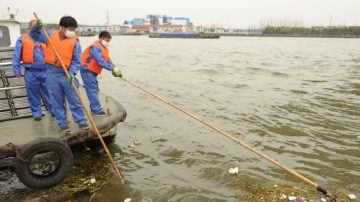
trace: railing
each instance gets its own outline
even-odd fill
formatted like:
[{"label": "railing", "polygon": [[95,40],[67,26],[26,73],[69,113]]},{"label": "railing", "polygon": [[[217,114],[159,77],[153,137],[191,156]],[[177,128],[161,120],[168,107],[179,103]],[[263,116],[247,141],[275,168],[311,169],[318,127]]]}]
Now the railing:
[{"label": "railing", "polygon": [[[17,78],[13,73],[12,66],[13,48],[0,48],[0,122],[5,121],[22,118],[31,117],[31,112],[29,104],[25,87],[25,83],[23,77]],[[42,106],[46,108],[44,104]],[[43,95],[42,98],[43,101]]]}]

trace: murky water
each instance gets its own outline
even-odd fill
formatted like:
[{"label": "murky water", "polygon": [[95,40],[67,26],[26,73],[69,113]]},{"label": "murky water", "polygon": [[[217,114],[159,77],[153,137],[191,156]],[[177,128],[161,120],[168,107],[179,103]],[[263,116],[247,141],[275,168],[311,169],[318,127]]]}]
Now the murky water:
[{"label": "murky water", "polygon": [[[111,45],[111,55],[113,60],[122,70],[125,77],[146,87],[163,97],[185,108],[272,157],[318,183],[332,187],[345,193],[360,195],[360,40],[356,39],[267,38],[228,38],[224,37],[219,40],[151,39],[144,36],[114,36]],[[92,201],[121,201],[128,197],[136,201],[244,201],[245,192],[241,189],[243,184],[264,182],[272,184],[285,184],[306,189],[310,188],[297,179],[248,151],[181,113],[161,103],[118,79],[112,77],[110,73],[104,72],[100,81],[100,88],[103,93],[112,96],[124,105],[128,113],[127,121],[119,125],[118,135],[114,144],[110,146],[116,161],[128,183],[128,186],[120,186],[115,174],[110,182],[93,196]],[[228,168],[239,167],[240,171],[239,175],[229,175]],[[96,38],[80,38],[83,48]],[[143,144],[131,147],[135,139]],[[15,190],[23,191],[23,186],[19,183]],[[83,197],[79,195],[79,200],[89,200],[89,196]]]},{"label": "murky water", "polygon": [[[167,99],[182,106],[263,152],[294,169],[320,184],[330,185],[346,193],[354,193],[360,195],[360,40],[356,39],[269,38],[223,38],[216,40],[150,39],[144,36],[115,36],[111,43],[111,54],[113,61],[120,66],[125,77],[145,86]],[[307,189],[306,185],[243,148],[175,110],[157,101],[120,80],[112,78],[109,73],[104,73],[100,82],[102,92],[112,96],[124,105],[128,113],[127,121],[119,126],[116,143],[111,146],[117,162],[130,187],[120,190],[116,177],[103,189],[98,191],[93,201],[119,200],[129,197],[136,201],[238,201],[237,196],[242,192],[236,188],[242,183],[240,176],[277,183],[286,183]],[[228,175],[228,168],[239,166],[240,175]],[[127,147],[133,143],[133,135],[143,143],[134,147]],[[80,38],[83,47],[91,42],[95,38]]]},{"label": "murky water", "polygon": [[[111,54],[114,62],[120,66],[127,78],[145,86],[167,99],[191,111],[272,157],[289,166],[318,183],[333,187],[345,193],[353,193],[360,196],[360,119],[360,48],[358,39],[265,38],[222,38],[218,40],[200,40],[150,39],[144,36],[130,37],[115,36],[111,44]],[[238,145],[226,139],[204,126],[173,109],[157,101],[120,80],[112,77],[110,73],[105,71],[100,82],[102,92],[115,98],[126,107],[128,114],[126,122],[119,125],[118,135],[115,144],[111,144],[111,150],[128,183],[128,187],[120,187],[116,178],[95,194],[92,201],[121,201],[128,197],[136,201],[243,201],[246,190],[242,189],[244,184],[263,182],[274,184],[287,184],[305,189],[309,187],[297,179],[256,156]],[[17,196],[31,192],[16,181],[16,176],[11,189]],[[240,175],[229,175],[228,168],[240,167]],[[84,48],[95,38],[80,38]],[[134,147],[127,147],[133,143],[134,137],[143,143]],[[88,196],[77,199],[87,201]]]}]

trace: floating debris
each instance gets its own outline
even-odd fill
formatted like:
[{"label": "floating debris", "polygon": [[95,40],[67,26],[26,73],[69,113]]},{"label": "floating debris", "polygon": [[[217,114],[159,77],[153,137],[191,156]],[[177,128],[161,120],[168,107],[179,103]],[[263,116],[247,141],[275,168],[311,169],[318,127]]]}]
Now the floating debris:
[{"label": "floating debris", "polygon": [[[80,153],[74,152],[74,155],[76,155],[74,172],[61,184],[55,187],[48,189],[42,190],[22,189],[24,190],[15,189],[11,192],[2,190],[0,188],[0,201],[22,201],[26,200],[31,201],[40,201],[40,197],[48,201],[60,202],[61,201],[77,201],[79,194],[86,195],[89,197],[97,198],[95,192],[111,181],[110,180],[114,175],[111,168],[111,165],[106,158],[103,158],[103,155],[98,153],[95,149],[90,149],[92,151]],[[270,182],[250,177],[245,173],[242,175],[240,166],[236,178],[236,180],[231,180],[228,185],[230,189],[235,187],[240,192],[237,192],[235,197],[240,201],[256,201],[277,202],[281,201],[286,202],[288,201],[287,196],[293,196],[304,197],[308,201],[320,201],[320,194],[316,190],[305,187],[305,190],[289,185],[277,183],[278,188],[274,188],[274,182]],[[336,190],[330,189],[333,194],[338,196],[338,202],[344,202],[349,201],[349,196]],[[7,179],[14,175],[11,179],[16,179],[16,175],[9,171],[8,173],[4,173],[0,172],[0,180],[10,181],[5,179]],[[93,184],[89,183],[92,177],[97,181]],[[122,202],[125,198],[118,200]],[[116,156],[121,154],[117,152]],[[84,180],[88,182],[84,184]],[[151,200],[143,200],[147,202]]]},{"label": "floating debris", "polygon": [[279,186],[275,184],[274,187],[277,188]]},{"label": "floating debris", "polygon": [[92,184],[96,183],[96,179],[95,178],[91,178],[93,179],[90,179],[89,183]]},{"label": "floating debris", "polygon": [[324,198],[321,198],[321,202],[326,202],[328,201]]},{"label": "floating debris", "polygon": [[131,198],[127,198],[123,201],[126,202],[131,202],[132,199]]},{"label": "floating debris", "polygon": [[299,197],[296,197],[295,202],[305,202],[305,198],[301,197],[297,196]]},{"label": "floating debris", "polygon": [[134,146],[136,145],[132,144],[127,146],[130,148],[136,147]]},{"label": "floating debris", "polygon": [[237,167],[233,168],[230,168],[229,171],[230,174],[238,174],[239,170],[239,168]]},{"label": "floating debris", "polygon": [[289,198],[289,201],[294,201],[298,198],[294,196],[289,196],[288,200]]},{"label": "floating debris", "polygon": [[352,200],[355,200],[357,197],[356,198],[355,194],[348,194],[348,198]]},{"label": "floating debris", "polygon": [[[244,173],[243,175],[240,170],[240,172],[237,176],[237,180],[242,182],[239,184],[235,183],[228,186],[235,187],[240,190],[237,195],[238,197],[238,201],[242,201],[277,202],[281,201],[286,202],[290,201],[288,197],[292,196],[299,197],[292,202],[319,202],[321,197],[320,193],[314,189],[310,189],[309,187],[304,187],[294,186],[283,184],[275,184],[279,186],[274,189],[274,182],[270,182],[262,180],[260,180],[250,177]],[[349,201],[348,196],[343,193],[330,187],[330,191],[336,196],[339,202],[345,202]],[[262,196],[264,200],[260,200]]]},{"label": "floating debris", "polygon": [[[109,162],[95,151],[95,148],[90,151],[85,151],[81,153],[74,152],[75,157],[74,160],[74,171],[60,184],[54,187],[48,189],[36,190],[28,189],[18,190],[14,190],[14,192],[6,192],[3,194],[0,189],[0,201],[6,200],[4,201],[52,201],[56,202],[65,201],[75,201],[76,197],[79,193],[88,194],[90,198],[95,192],[97,190],[101,189],[104,185],[108,183],[110,179],[113,175]],[[103,166],[107,164],[107,167]]]},{"label": "floating debris", "polygon": [[134,136],[133,137],[133,143],[134,145],[138,145],[141,144],[141,141],[139,140]]}]

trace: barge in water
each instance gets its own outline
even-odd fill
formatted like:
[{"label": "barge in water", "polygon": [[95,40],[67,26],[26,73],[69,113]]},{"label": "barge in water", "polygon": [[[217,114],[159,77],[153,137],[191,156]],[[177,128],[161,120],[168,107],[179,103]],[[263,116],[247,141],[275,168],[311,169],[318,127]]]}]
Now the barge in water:
[{"label": "barge in water", "polygon": [[[83,131],[74,123],[69,124],[71,132],[64,135],[57,126],[54,120],[48,112],[46,106],[42,103],[42,108],[43,116],[41,121],[35,121],[32,117],[30,106],[29,107],[23,76],[19,79],[13,75],[12,64],[12,60],[15,42],[20,35],[20,27],[18,22],[14,20],[0,20],[0,31],[2,34],[0,38],[0,147],[0,171],[6,169],[15,170],[20,181],[28,187],[37,188],[45,188],[53,186],[63,181],[73,168],[73,156],[70,148],[77,145],[85,145],[89,142],[99,142],[94,129]],[[108,142],[115,137],[117,130],[117,124],[124,121],[126,117],[126,111],[120,103],[109,97],[99,93],[99,99],[108,115],[101,117],[94,117],[95,123],[103,138]],[[80,86],[80,93],[87,107],[89,103],[84,89]],[[67,117],[72,117],[69,113]]]},{"label": "barge in water", "polygon": [[220,35],[214,33],[196,32],[167,32],[159,33],[153,32],[155,33],[150,33],[149,36],[151,38],[181,38],[200,39],[219,39],[220,37]]}]

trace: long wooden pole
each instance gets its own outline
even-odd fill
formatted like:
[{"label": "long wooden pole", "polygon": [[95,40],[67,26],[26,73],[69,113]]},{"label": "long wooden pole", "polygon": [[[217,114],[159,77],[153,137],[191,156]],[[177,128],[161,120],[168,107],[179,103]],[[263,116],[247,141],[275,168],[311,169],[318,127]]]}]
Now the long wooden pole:
[{"label": "long wooden pole", "polygon": [[244,142],[237,139],[226,132],[217,127],[202,119],[190,112],[168,101],[152,92],[145,88],[133,82],[122,77],[122,80],[143,91],[157,99],[178,110],[191,117],[212,129],[221,134],[227,138],[233,141],[249,150],[268,161],[277,166],[283,169],[289,173],[293,175],[302,180],[322,193],[328,197],[333,201],[336,201],[336,197],[335,197],[328,191],[309,179],[290,168],[286,166],[271,158],[265,154],[257,150]]},{"label": "long wooden pole", "polygon": [[[110,152],[107,147],[95,123],[91,115],[88,110],[87,110],[78,90],[74,83],[72,81],[71,85],[77,96],[85,112],[88,119],[96,133],[108,157],[121,183],[124,184],[126,183],[121,173],[115,163]],[[62,59],[59,54],[51,40],[44,26],[43,25],[42,29],[49,43],[57,58],[60,62],[63,69],[68,79],[70,78],[70,75],[62,60]],[[39,19],[36,13],[34,11],[34,15],[37,21]]]}]

